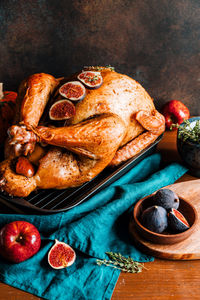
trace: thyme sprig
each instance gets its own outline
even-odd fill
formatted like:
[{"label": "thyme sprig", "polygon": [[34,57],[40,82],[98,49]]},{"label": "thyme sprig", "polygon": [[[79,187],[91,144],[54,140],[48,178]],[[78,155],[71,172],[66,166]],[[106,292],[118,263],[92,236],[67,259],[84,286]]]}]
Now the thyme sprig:
[{"label": "thyme sprig", "polygon": [[115,71],[115,68],[113,67],[109,64],[110,65],[106,65],[105,68],[109,68],[111,71]]},{"label": "thyme sprig", "polygon": [[133,273],[137,273],[141,272],[144,267],[145,266],[141,263],[135,261],[130,257],[127,258],[122,255],[119,253],[110,252],[106,252],[106,253],[109,258],[109,260],[103,259],[105,260],[101,260],[97,259],[97,263],[99,266],[103,265],[108,266],[113,268],[118,269],[124,272]]},{"label": "thyme sprig", "polygon": [[109,68],[111,71],[115,71],[115,68],[110,65],[106,65],[105,67],[97,66],[84,66],[84,69],[88,70],[87,69],[95,71],[102,71]]},{"label": "thyme sprig", "polygon": [[197,120],[193,128],[191,127],[191,123],[187,120],[185,120],[183,125],[181,126],[179,126],[178,137],[178,138],[184,140],[182,141],[190,140],[192,142],[200,144],[200,120]]}]

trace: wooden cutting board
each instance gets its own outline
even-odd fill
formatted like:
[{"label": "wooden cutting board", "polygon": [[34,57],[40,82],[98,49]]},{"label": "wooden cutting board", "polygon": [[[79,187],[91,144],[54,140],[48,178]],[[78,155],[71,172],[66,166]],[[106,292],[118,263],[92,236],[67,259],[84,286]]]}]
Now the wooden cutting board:
[{"label": "wooden cutting board", "polygon": [[195,207],[199,216],[198,223],[195,231],[185,240],[179,243],[171,245],[165,245],[155,244],[145,240],[141,237],[139,235],[134,227],[133,223],[131,221],[129,229],[135,243],[143,252],[159,258],[175,260],[189,260],[200,259],[200,199],[200,178],[195,180],[178,183],[168,186],[172,190],[177,193],[179,197],[182,197],[192,203]]}]

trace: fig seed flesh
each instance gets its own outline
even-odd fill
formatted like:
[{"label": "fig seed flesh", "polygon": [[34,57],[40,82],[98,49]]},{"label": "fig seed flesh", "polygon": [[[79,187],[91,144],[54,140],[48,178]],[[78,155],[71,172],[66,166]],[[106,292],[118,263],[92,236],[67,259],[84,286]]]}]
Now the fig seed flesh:
[{"label": "fig seed flesh", "polygon": [[183,215],[177,210],[173,208],[172,208],[169,213],[168,215],[169,223],[170,228],[175,232],[182,232],[190,228],[190,226],[189,224]]},{"label": "fig seed flesh", "polygon": [[83,71],[83,72],[79,74],[77,78],[87,86],[87,87],[92,88],[97,88],[101,86],[103,82],[103,79],[100,72],[87,71]]},{"label": "fig seed flesh", "polygon": [[55,243],[50,250],[48,254],[48,261],[51,267],[55,269],[60,269],[71,266],[74,262],[76,258],[76,255],[74,250],[67,244],[63,242],[59,242],[58,240],[55,240]]},{"label": "fig seed flesh", "polygon": [[86,93],[85,86],[84,88],[83,84],[78,81],[70,81],[72,82],[68,82],[62,85],[59,90],[60,95],[72,101],[84,100],[82,99],[85,97]]},{"label": "fig seed flesh", "polygon": [[49,111],[49,116],[51,120],[65,120],[70,118],[74,116],[75,114],[75,108],[74,104],[70,101],[65,99],[66,100],[61,100],[54,103],[51,107]]}]

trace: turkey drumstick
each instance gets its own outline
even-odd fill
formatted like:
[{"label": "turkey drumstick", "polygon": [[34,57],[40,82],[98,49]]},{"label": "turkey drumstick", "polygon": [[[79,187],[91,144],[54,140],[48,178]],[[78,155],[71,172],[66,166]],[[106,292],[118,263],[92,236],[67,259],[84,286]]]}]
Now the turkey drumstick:
[{"label": "turkey drumstick", "polygon": [[22,154],[26,155],[33,152],[35,146],[36,138],[32,132],[33,129],[37,126],[44,111],[46,105],[51,95],[59,83],[59,81],[52,76],[48,74],[43,73],[39,73],[31,76],[24,80],[21,84],[19,88],[19,92],[18,97],[16,101],[16,114],[14,122],[20,124],[10,128],[8,132],[10,139],[9,144],[14,146],[15,157]]}]

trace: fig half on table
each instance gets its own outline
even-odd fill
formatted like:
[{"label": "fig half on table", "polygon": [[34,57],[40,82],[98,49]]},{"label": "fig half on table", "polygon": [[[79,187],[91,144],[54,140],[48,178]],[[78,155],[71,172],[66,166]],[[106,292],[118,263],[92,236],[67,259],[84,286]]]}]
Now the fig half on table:
[{"label": "fig half on table", "polygon": [[67,244],[66,243],[55,240],[55,243],[50,250],[48,254],[48,262],[51,267],[55,269],[63,269],[63,268],[71,266],[74,262],[76,258],[76,255],[74,250]]}]

